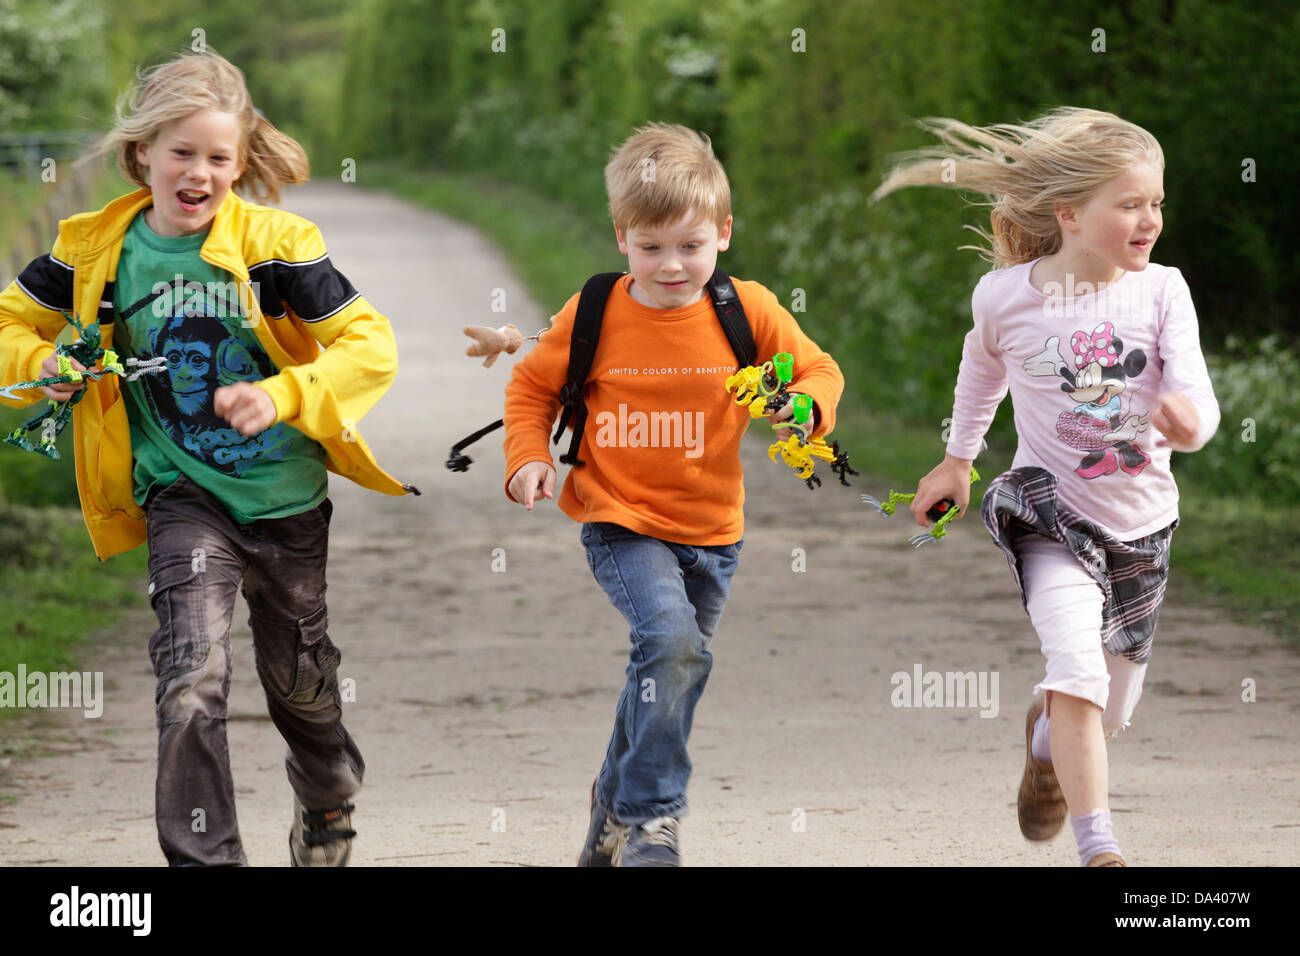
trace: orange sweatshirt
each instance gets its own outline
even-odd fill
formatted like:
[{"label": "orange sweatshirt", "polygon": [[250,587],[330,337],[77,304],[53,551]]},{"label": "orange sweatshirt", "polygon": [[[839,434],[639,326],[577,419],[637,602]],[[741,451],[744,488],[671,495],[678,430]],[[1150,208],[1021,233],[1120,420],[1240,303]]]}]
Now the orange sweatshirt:
[{"label": "orange sweatshirt", "polygon": [[[742,537],[744,489],[738,445],[752,417],[725,389],[725,380],[736,370],[736,359],[707,293],[695,304],[675,309],[657,309],[637,303],[629,294],[630,274],[616,284],[607,302],[599,342],[584,394],[589,413],[579,455],[585,466],[571,468],[558,498],[559,507],[577,522],[611,522],[662,540],[694,545],[732,544]],[[505,425],[506,486],[522,465],[535,461],[553,464],[550,441],[567,373],[570,342],[579,295],[571,297],[532,352],[515,366],[506,392]],[[779,352],[792,352],[795,369],[790,391],[808,393],[815,401],[818,436],[831,431],[844,382],[837,363],[804,333],[772,292],[758,283],[733,279],[754,336],[760,364]],[[568,433],[560,441],[567,451]]]}]

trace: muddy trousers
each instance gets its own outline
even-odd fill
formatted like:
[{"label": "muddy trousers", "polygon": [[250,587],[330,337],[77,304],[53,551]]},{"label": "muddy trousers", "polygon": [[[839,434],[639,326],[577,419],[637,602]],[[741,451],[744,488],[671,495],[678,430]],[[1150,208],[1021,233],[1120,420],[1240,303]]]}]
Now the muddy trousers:
[{"label": "muddy trousers", "polygon": [[270,718],[288,744],[286,766],[291,787],[307,810],[333,809],[345,803],[360,788],[365,762],[342,724],[337,669],[341,655],[327,637],[325,571],[331,502],[290,517],[238,524],[214,497],[184,475],[148,502],[149,596],[160,623],[148,646],[157,679],[156,704],[159,738],[156,792],[156,819],[161,847],[170,865],[245,865],[246,861],[238,830],[227,740],[227,703],[232,671],[230,632],[237,589],[241,589],[249,607],[257,674],[266,693]]}]

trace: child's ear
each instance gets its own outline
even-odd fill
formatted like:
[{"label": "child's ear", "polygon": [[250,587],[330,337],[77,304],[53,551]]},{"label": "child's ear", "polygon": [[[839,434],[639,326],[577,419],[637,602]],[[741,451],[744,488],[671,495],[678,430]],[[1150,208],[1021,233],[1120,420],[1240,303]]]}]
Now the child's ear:
[{"label": "child's ear", "polygon": [[733,217],[729,216],[719,229],[719,234],[718,251],[724,251],[728,248],[731,235],[733,221]]},{"label": "child's ear", "polygon": [[1059,226],[1064,230],[1075,232],[1080,228],[1077,218],[1077,212],[1073,206],[1068,205],[1057,202],[1053,202],[1053,208],[1054,216]]},{"label": "child's ear", "polygon": [[134,145],[136,159],[138,164],[143,167],[148,168],[150,164],[149,161],[149,144],[144,142],[136,142]]},{"label": "child's ear", "polygon": [[613,224],[620,253],[624,255],[629,255],[628,250],[625,233],[620,228],[617,224]]}]

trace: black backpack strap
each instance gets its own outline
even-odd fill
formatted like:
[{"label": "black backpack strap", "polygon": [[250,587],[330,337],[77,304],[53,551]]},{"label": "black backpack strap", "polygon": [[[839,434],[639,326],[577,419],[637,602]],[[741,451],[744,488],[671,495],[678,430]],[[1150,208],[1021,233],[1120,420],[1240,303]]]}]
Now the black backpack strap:
[{"label": "black backpack strap", "polygon": [[[476,431],[453,445],[445,464],[448,469],[455,472],[466,472],[473,459],[463,453],[463,449],[493,431],[503,426],[505,420],[499,419],[494,422]],[[418,490],[414,493],[419,494]]]},{"label": "black backpack strap", "polygon": [[[587,417],[584,395],[587,378],[594,360],[607,300],[614,286],[626,274],[620,271],[594,275],[586,282],[580,295],[570,342],[570,355],[566,383],[560,393],[562,412],[553,440],[558,443],[566,427],[572,422],[573,432],[568,452],[560,458],[561,463],[579,467],[584,464],[578,457]],[[737,292],[728,274],[718,267],[707,284],[710,299],[740,367],[754,365],[757,358],[757,348],[751,328]],[[466,471],[471,460],[462,453],[465,447],[501,425],[499,420],[454,445],[446,464],[453,471]]]},{"label": "black backpack strap", "polygon": [[610,272],[595,275],[586,282],[580,295],[570,342],[569,366],[565,385],[560,394],[563,409],[553,440],[558,443],[566,428],[572,420],[573,430],[569,451],[559,459],[563,463],[580,468],[584,463],[577,458],[587,418],[587,408],[583,399],[587,378],[594,360],[607,299],[616,283],[626,273]]},{"label": "black backpack strap", "polygon": [[741,368],[753,365],[757,358],[757,348],[748,319],[730,277],[720,268],[716,268],[707,287],[716,312]]}]

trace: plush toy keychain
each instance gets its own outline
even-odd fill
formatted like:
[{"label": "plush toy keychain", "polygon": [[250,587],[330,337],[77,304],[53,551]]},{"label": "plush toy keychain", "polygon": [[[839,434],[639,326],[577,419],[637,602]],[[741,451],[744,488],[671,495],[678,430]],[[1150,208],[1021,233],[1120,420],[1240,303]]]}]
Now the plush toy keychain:
[{"label": "plush toy keychain", "polygon": [[[525,341],[537,341],[550,329],[544,329],[531,336],[524,336],[512,323],[497,329],[481,326],[467,326],[463,328],[464,334],[473,339],[473,344],[467,347],[466,354],[471,357],[485,357],[483,367],[491,367],[502,352],[513,355]],[[464,449],[479,439],[503,425],[503,420],[499,419],[466,437],[452,446],[445,466],[450,470],[460,472],[467,471],[472,459],[464,453]]]},{"label": "plush toy keychain", "polygon": [[546,329],[533,336],[524,336],[512,323],[497,329],[481,326],[465,326],[463,332],[475,342],[466,349],[467,356],[473,357],[486,356],[483,367],[491,367],[501,352],[513,355],[526,340],[538,340]]}]

